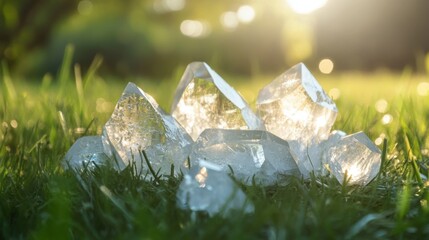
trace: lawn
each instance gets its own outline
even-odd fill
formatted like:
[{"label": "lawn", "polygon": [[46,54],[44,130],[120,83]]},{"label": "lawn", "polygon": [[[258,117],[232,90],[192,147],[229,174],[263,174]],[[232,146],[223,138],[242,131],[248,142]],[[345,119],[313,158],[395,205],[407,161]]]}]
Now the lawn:
[{"label": "lawn", "polygon": [[[127,81],[133,81],[145,91],[154,96],[163,108],[168,111],[174,89],[180,78],[180,71],[169,80],[157,81],[146,79],[112,79],[94,74],[95,67],[70,79],[68,69],[63,67],[57,77],[46,76],[43,80],[31,82],[19,79],[12,79],[4,70],[1,83],[0,120],[0,238],[7,239],[33,238],[38,239],[104,239],[109,238],[132,239],[372,239],[422,239],[429,234],[429,218],[427,169],[429,158],[429,95],[424,76],[402,73],[377,72],[373,73],[350,73],[319,76],[321,85],[335,99],[340,113],[334,128],[351,133],[362,130],[384,151],[382,169],[378,177],[366,187],[343,186],[331,177],[314,177],[310,180],[294,179],[286,186],[240,186],[255,205],[255,213],[248,215],[238,212],[226,219],[219,216],[209,217],[203,213],[194,214],[176,208],[175,194],[181,179],[172,177],[158,182],[145,181],[134,175],[130,168],[119,173],[107,167],[99,167],[92,171],[85,171],[80,174],[63,170],[60,163],[66,152],[76,139],[82,136],[100,134],[103,125],[109,117]],[[256,96],[259,88],[271,81],[274,76],[256,76],[248,78],[229,76],[225,78],[251,103]]]}]

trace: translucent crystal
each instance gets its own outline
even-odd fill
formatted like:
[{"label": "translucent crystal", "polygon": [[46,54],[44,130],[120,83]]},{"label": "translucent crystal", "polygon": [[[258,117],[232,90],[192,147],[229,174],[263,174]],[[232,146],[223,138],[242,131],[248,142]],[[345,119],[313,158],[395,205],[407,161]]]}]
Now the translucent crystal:
[{"label": "translucent crystal", "polygon": [[109,159],[103,151],[103,147],[102,142],[100,136],[85,136],[78,139],[72,146],[66,154],[63,163],[64,168],[67,169],[70,167],[76,169],[80,169],[91,168],[97,165],[103,165],[107,163]]},{"label": "translucent crystal", "polygon": [[286,175],[298,175],[299,171],[297,166],[289,151],[289,146],[287,142],[266,131],[256,130],[237,130],[215,129],[206,129],[201,134],[194,146],[190,156],[191,166],[200,160],[204,160],[219,165],[224,172],[229,172],[231,167],[236,178],[250,185],[253,177],[259,183],[265,185],[273,184]]},{"label": "translucent crystal", "polygon": [[230,86],[214,71],[205,63],[200,62],[194,62],[188,65],[177,88],[171,109],[171,113],[193,138],[195,140],[204,129],[209,128],[240,129],[265,129],[262,122],[252,111],[248,105],[240,95]]},{"label": "translucent crystal", "polygon": [[321,139],[326,139],[335,120],[337,113],[337,109],[335,104],[324,91],[317,81],[303,63],[299,63],[278,77],[272,82],[260,90],[257,100],[257,108],[259,116],[261,117],[269,131],[286,140],[298,140],[304,143]]},{"label": "translucent crystal", "polygon": [[242,191],[230,178],[227,174],[222,171],[220,167],[215,164],[200,160],[196,166],[192,167],[190,171],[184,175],[184,179],[180,185],[177,194],[177,204],[180,209],[188,209],[192,211],[206,211],[211,216],[219,213],[226,216],[233,210],[243,211],[246,213],[250,213],[254,211],[254,207]]},{"label": "translucent crystal", "polygon": [[288,141],[290,147],[290,151],[292,155],[296,161],[301,173],[304,178],[309,178],[312,171],[316,175],[327,175],[329,167],[327,166],[329,157],[328,154],[328,150],[333,146],[340,141],[340,139],[346,135],[343,131],[336,130],[331,132],[328,138],[319,142],[315,141],[311,141],[307,144],[294,140]]},{"label": "translucent crystal", "polygon": [[331,172],[337,179],[342,184],[346,175],[348,179],[347,182],[352,185],[366,185],[374,178],[375,178],[379,171],[381,166],[381,152],[371,140],[362,131],[354,134],[343,137],[339,142],[328,151],[329,157],[329,165]]},{"label": "translucent crystal", "polygon": [[324,91],[317,81],[303,64],[299,63],[278,77],[272,82],[260,90],[257,100],[257,110],[259,115],[265,123],[267,130],[288,141],[291,149],[291,152],[301,172],[306,179],[310,176],[310,172],[315,171],[319,174],[322,169],[321,157],[311,158],[312,155],[317,155],[317,146],[324,140],[328,138],[330,130],[335,120],[337,113],[337,109],[335,104]]},{"label": "translucent crystal", "polygon": [[125,89],[114,110],[111,117],[104,126],[102,138],[105,151],[109,156],[115,157],[118,169],[123,169],[126,165],[134,164],[138,174],[143,168],[147,173],[148,167],[142,153],[143,149],[147,155],[149,161],[155,171],[161,170],[161,174],[170,174],[171,163],[175,165],[176,172],[179,172],[183,162],[188,156],[193,141],[183,128],[176,122],[174,118],[168,115],[162,110],[151,96],[145,93],[134,84],[130,82]]}]

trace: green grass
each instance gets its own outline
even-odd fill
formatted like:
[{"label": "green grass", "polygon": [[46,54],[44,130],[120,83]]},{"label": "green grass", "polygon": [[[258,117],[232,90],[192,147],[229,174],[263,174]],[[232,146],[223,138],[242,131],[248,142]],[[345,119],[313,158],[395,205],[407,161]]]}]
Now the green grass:
[{"label": "green grass", "polygon": [[[176,209],[175,194],[181,179],[172,178],[155,182],[145,181],[134,175],[130,168],[119,173],[107,167],[99,167],[92,171],[84,171],[81,176],[62,169],[60,163],[64,155],[76,139],[84,135],[98,135],[127,82],[113,79],[104,79],[94,73],[101,62],[99,58],[86,74],[80,73],[80,67],[74,67],[75,77],[70,78],[69,70],[62,68],[58,78],[45,77],[41,83],[21,81],[10,77],[4,64],[2,72],[0,108],[0,238],[9,239],[33,238],[38,239],[104,239],[108,238],[131,239],[305,239],[393,239],[422,239],[429,234],[429,200],[428,183],[419,173],[427,176],[428,152],[429,96],[419,96],[415,90],[424,77],[410,75],[385,73],[365,74],[358,73],[329,76],[320,76],[322,86],[328,91],[336,87],[342,95],[336,100],[340,113],[335,128],[351,133],[362,130],[380,144],[385,137],[388,143],[384,149],[382,170],[378,177],[366,187],[343,186],[330,177],[316,178],[306,181],[295,179],[287,186],[262,187],[258,186],[242,187],[255,206],[255,213],[250,215],[238,213],[226,219],[217,216],[210,218],[204,214],[193,215],[189,212]],[[180,73],[169,81],[152,81],[141,79],[130,79],[156,98],[164,109],[168,110],[175,87],[180,78]],[[260,76],[249,79],[239,79],[232,84],[251,102],[255,97],[259,88],[270,81],[271,77]],[[385,99],[388,104],[383,114],[377,111],[375,104],[379,99]],[[391,114],[393,121],[384,125],[382,119],[385,114]],[[228,77],[227,81],[233,81],[235,77]]]}]

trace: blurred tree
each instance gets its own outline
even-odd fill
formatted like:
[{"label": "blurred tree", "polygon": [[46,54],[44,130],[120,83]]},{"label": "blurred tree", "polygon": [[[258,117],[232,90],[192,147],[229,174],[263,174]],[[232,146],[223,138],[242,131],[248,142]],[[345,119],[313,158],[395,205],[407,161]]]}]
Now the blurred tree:
[{"label": "blurred tree", "polygon": [[34,49],[46,43],[49,38],[51,33],[55,26],[74,11],[77,1],[73,0],[1,0],[0,5],[0,55],[2,59],[6,59],[11,65]]}]

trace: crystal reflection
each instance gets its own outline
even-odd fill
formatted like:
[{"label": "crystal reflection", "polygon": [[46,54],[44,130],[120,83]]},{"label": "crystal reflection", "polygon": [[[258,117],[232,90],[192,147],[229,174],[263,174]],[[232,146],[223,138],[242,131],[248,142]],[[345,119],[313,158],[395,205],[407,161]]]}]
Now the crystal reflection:
[{"label": "crystal reflection", "polygon": [[198,173],[195,177],[196,181],[198,182],[200,187],[203,188],[206,186],[206,183],[205,183],[208,176],[207,170],[206,167],[202,167]]}]

